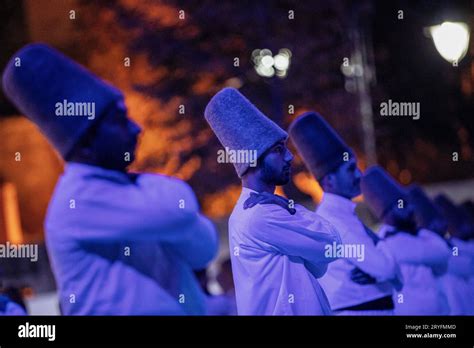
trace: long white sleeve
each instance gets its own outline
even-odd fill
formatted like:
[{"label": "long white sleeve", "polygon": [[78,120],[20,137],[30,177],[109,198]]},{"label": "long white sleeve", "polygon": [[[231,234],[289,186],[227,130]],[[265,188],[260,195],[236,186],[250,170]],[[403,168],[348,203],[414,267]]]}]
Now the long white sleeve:
[{"label": "long white sleeve", "polygon": [[398,262],[403,263],[418,264],[422,264],[428,267],[435,267],[446,266],[449,258],[450,252],[448,245],[443,239],[431,231],[425,230],[420,230],[417,236],[412,236],[407,233],[400,232],[393,236],[386,238],[387,243],[389,244]]},{"label": "long white sleeve", "polygon": [[473,275],[474,267],[474,258],[466,256],[460,255],[454,256],[454,255],[449,258],[448,267],[448,273],[453,274],[459,276],[463,278],[468,278]]},{"label": "long white sleeve", "polygon": [[352,244],[363,243],[365,256],[363,261],[359,261],[354,258],[347,258],[347,260],[360,269],[375,278],[379,282],[400,278],[400,272],[398,268],[397,263],[390,249],[385,241],[381,240],[375,246],[372,241],[372,240],[368,237],[361,241],[359,236],[354,237],[354,234],[347,234],[343,243]]},{"label": "long white sleeve", "polygon": [[183,235],[183,238],[175,240],[171,243],[163,243],[163,245],[168,245],[172,250],[189,264],[193,269],[197,270],[205,268],[208,263],[215,257],[218,247],[218,242],[217,233],[215,228],[211,221],[203,216],[201,216],[194,220],[193,224],[188,227],[194,233]]},{"label": "long white sleeve", "polygon": [[454,237],[450,239],[450,240],[453,245],[458,248],[458,252],[459,254],[463,254],[465,256],[473,257],[474,259],[474,241],[470,240],[471,241],[465,241]]},{"label": "long white sleeve", "polygon": [[80,241],[105,243],[147,240],[179,245],[182,249],[187,246],[192,247],[193,253],[203,253],[207,255],[216,252],[217,247],[215,231],[211,223],[199,213],[199,209],[195,195],[188,185],[180,180],[159,175],[146,174],[140,175],[135,183],[127,182],[120,178],[106,180],[99,176],[73,175],[65,175],[65,179],[59,182],[54,199],[51,203],[50,210],[55,212],[55,219],[46,219],[46,224],[57,230],[69,230],[68,234]]},{"label": "long white sleeve", "polygon": [[331,246],[334,242],[340,244],[340,239],[338,233],[329,223],[312,212],[306,211],[304,207],[298,206],[295,215],[291,215],[284,209],[278,206],[270,205],[259,205],[252,209],[256,209],[250,222],[254,236],[262,242],[262,247],[270,251],[276,251],[285,255],[299,257],[309,262],[316,264],[327,264],[337,259],[335,258],[329,258],[325,256],[325,252],[327,245]]}]

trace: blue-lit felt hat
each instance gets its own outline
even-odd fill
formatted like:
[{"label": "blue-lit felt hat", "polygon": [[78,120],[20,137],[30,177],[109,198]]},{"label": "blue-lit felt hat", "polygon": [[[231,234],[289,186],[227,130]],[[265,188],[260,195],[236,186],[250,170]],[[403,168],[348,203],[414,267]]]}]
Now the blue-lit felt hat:
[{"label": "blue-lit felt hat", "polygon": [[[4,93],[17,108],[21,112],[36,124],[57,150],[65,159],[86,131],[104,115],[107,109],[123,98],[122,92],[100,79],[80,65],[53,48],[43,44],[28,44],[11,57],[4,70],[2,80]],[[93,114],[89,111],[93,110]]]},{"label": "blue-lit felt hat", "polygon": [[335,170],[349,158],[353,156],[353,152],[340,137],[336,132],[326,121],[323,117],[315,112],[307,112],[295,119],[290,126],[288,131],[291,139],[309,170],[317,180],[321,179],[327,174]]},{"label": "blue-lit felt hat", "polygon": [[[274,122],[266,116],[253,104],[235,88],[224,88],[213,97],[208,104],[205,110],[205,118],[222,145],[226,148],[232,151],[246,150],[247,151],[256,151],[256,157],[258,158],[279,141],[287,139],[288,134]],[[233,164],[238,175],[240,178],[245,173],[250,166],[250,163],[240,162],[234,162]]]},{"label": "blue-lit felt hat", "polygon": [[415,213],[418,223],[421,227],[428,228],[433,221],[438,218],[442,217],[441,213],[434,203],[426,194],[420,186],[413,184],[408,187],[407,191],[410,202],[414,205],[415,209]]},{"label": "blue-lit felt hat", "polygon": [[374,166],[366,170],[361,180],[361,189],[363,194],[364,200],[377,218],[382,219],[391,208],[401,200],[405,203],[409,201],[405,191],[384,169],[379,166]]}]

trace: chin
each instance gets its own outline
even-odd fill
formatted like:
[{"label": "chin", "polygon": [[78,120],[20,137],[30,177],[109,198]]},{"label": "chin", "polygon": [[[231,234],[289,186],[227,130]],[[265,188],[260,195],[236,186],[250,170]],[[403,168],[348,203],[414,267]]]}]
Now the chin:
[{"label": "chin", "polygon": [[125,162],[123,158],[109,159],[105,164],[105,166],[113,170],[125,171],[133,162],[135,158],[133,157],[135,156],[130,156],[130,161],[126,161]]},{"label": "chin", "polygon": [[360,187],[361,186],[356,186],[358,187],[354,188],[353,193],[353,197],[351,198],[354,198],[362,194]]},{"label": "chin", "polygon": [[360,195],[362,193],[359,191],[355,191],[357,192],[352,192],[348,194],[344,195],[340,195],[346,198],[351,200]]},{"label": "chin", "polygon": [[285,185],[289,183],[289,178],[282,178],[278,180],[276,180],[273,184],[276,186],[280,186]]}]

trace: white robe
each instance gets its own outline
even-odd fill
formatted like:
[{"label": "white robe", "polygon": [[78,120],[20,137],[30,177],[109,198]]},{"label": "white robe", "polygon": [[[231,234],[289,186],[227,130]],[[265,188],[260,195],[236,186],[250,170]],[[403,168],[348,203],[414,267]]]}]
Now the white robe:
[{"label": "white robe", "polygon": [[140,174],[134,182],[124,173],[77,163],[68,163],[57,185],[48,209],[46,221],[46,242],[58,288],[62,313],[70,315],[159,315],[205,314],[205,298],[193,273],[193,269],[202,269],[214,257],[218,246],[216,232],[211,222],[200,214],[196,198],[189,186],[180,180],[160,175]]},{"label": "white robe", "polygon": [[327,315],[331,314],[329,303],[317,279],[325,273],[328,264],[336,259],[325,257],[325,246],[340,242],[339,235],[330,224],[300,205],[295,206],[296,214],[292,215],[285,209],[277,205],[257,205],[244,211],[243,204],[252,191],[245,186],[229,220],[229,240],[238,314],[243,315]]},{"label": "white robe", "polygon": [[[448,300],[435,274],[438,272],[445,273],[447,268],[449,257],[449,248],[446,242],[434,232],[423,229],[415,236],[404,232],[399,232],[386,238],[385,240],[400,266],[405,281],[403,289],[394,295],[395,311],[395,315],[445,315],[449,314]],[[380,236],[385,236],[388,231],[394,228],[388,225],[382,225],[379,231]]]},{"label": "white robe", "polygon": [[[402,286],[403,281],[400,270],[392,254],[384,241],[379,241],[375,246],[373,241],[368,235],[362,223],[355,212],[356,204],[350,200],[340,196],[329,193],[324,193],[322,201],[315,212],[334,225],[339,232],[343,244],[358,246],[363,246],[364,256],[363,261],[355,257],[348,257],[342,258],[329,265],[328,272],[319,280],[330,300],[332,311],[361,304],[392,295],[394,288]],[[351,280],[351,271],[357,267],[374,278],[378,283],[361,285]],[[353,311],[363,316],[365,311]],[[384,312],[380,315],[388,314],[390,312]]]},{"label": "white robe", "polygon": [[0,311],[0,316],[23,316],[27,315],[27,314],[23,308],[18,304],[11,300],[6,296],[2,295],[0,295],[1,306]]},{"label": "white robe", "polygon": [[450,315],[474,315],[474,252],[472,242],[466,242],[456,238],[451,238],[451,242],[458,250],[452,250],[449,260],[447,272],[440,279],[441,284],[447,297],[450,309]]}]

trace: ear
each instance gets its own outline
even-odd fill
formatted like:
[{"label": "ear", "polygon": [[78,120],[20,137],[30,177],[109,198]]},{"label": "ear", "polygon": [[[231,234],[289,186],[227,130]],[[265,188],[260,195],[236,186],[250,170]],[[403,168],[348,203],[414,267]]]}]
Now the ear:
[{"label": "ear", "polygon": [[335,181],[334,174],[332,173],[328,173],[322,178],[320,183],[324,191],[330,191],[334,186],[334,179]]},{"label": "ear", "polygon": [[92,148],[91,139],[90,140],[88,136],[87,138],[83,139],[77,144],[76,145],[73,150],[66,159],[68,161],[72,161],[70,160],[81,162],[81,161],[85,161],[89,162],[94,159],[95,159],[96,155]]}]

